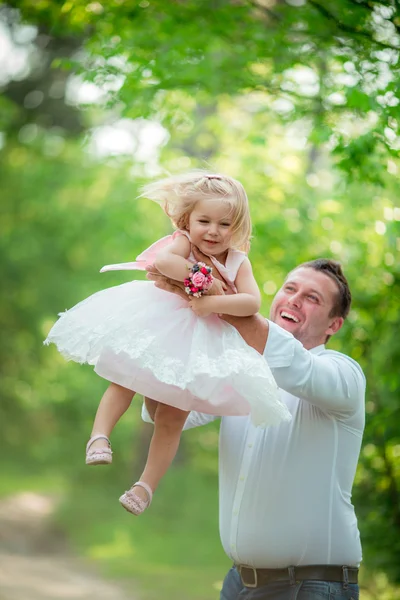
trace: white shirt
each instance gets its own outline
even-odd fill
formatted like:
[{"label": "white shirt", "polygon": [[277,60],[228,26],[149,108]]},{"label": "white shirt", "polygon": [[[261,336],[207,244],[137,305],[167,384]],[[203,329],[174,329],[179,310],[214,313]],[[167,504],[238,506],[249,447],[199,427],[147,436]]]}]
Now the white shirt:
[{"label": "white shirt", "polygon": [[[351,499],[351,490],[358,460],[364,425],[365,378],[359,365],[346,355],[327,349],[322,345],[307,351],[292,335],[270,321],[270,329],[264,355],[280,388],[281,399],[288,405],[293,421],[264,429],[253,427],[249,417],[223,417],[220,432],[219,461],[220,535],[225,552],[236,563],[261,568],[279,568],[293,565],[330,564],[354,566],[361,562],[361,547],[357,521]],[[215,417],[194,412],[189,415],[185,429],[212,421]]]}]

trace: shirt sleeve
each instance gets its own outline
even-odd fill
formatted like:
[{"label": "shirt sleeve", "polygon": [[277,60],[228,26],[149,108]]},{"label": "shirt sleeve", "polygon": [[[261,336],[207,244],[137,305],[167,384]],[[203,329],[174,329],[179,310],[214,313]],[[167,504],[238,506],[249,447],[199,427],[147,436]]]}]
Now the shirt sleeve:
[{"label": "shirt sleeve", "polygon": [[300,342],[291,334],[269,320],[269,333],[264,355],[270,367],[278,386],[284,390],[313,404],[326,411],[353,413],[358,410],[364,401],[365,389],[365,377],[359,365],[351,358],[338,352],[322,349],[321,353],[306,350]]},{"label": "shirt sleeve", "polygon": [[[185,430],[210,423],[218,417],[212,415],[191,411],[188,417],[183,428]],[[150,424],[154,424],[154,422],[151,418],[144,402],[142,405],[142,413],[141,411],[142,420]]]}]

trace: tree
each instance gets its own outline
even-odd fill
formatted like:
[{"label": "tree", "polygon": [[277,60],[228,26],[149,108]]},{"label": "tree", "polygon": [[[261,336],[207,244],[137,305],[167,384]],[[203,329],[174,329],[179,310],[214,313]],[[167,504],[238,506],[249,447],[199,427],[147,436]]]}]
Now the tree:
[{"label": "tree", "polygon": [[121,110],[127,117],[150,116],[164,121],[169,111],[167,99],[175,89],[189,95],[201,104],[221,94],[239,95],[245,98],[261,93],[264,98],[264,110],[271,110],[287,122],[306,119],[309,139],[316,145],[327,143],[336,156],[338,164],[353,177],[379,182],[388,157],[396,155],[399,145],[397,130],[399,115],[399,72],[400,8],[395,0],[370,2],[353,0],[339,0],[329,7],[319,0],[290,1],[274,0],[270,2],[219,0],[180,2],[145,1],[135,4],[116,1],[87,3],[82,0],[58,5],[48,2],[33,4],[27,1],[10,3],[19,8],[24,19],[38,23],[53,36],[67,35],[85,38],[85,52],[76,57],[75,66],[87,78],[108,89],[107,102]]},{"label": "tree", "polygon": [[[43,463],[52,455],[57,466],[62,463],[62,438],[82,440],[88,427],[90,398],[98,396],[101,386],[77,367],[67,366],[40,346],[54,314],[105,285],[96,272],[103,263],[127,260],[168,229],[168,222],[154,206],[132,201],[147,173],[137,158],[98,161],[81,147],[94,124],[122,118],[147,117],[162,124],[170,133],[169,143],[162,148],[158,168],[173,171],[209,164],[238,177],[244,183],[251,200],[254,230],[251,258],[263,295],[263,312],[287,271],[299,262],[323,255],[339,259],[345,267],[354,295],[353,309],[343,332],[332,340],[332,347],[350,353],[364,368],[368,377],[367,426],[354,495],[361,526],[367,570],[385,571],[393,582],[400,581],[399,467],[398,344],[400,213],[397,184],[398,162],[399,3],[340,0],[330,5],[317,0],[287,1],[139,2],[27,2],[9,2],[8,24],[16,29],[21,20],[38,28],[30,43],[39,46],[40,77],[29,76],[4,85],[2,128],[7,134],[0,158],[3,195],[0,244],[5,289],[0,312],[5,343],[2,348],[2,423],[7,423],[2,440],[5,449]],[[78,74],[101,88],[103,96],[94,106],[69,106],[63,92],[51,103],[44,102],[54,79],[61,78],[63,86]],[[215,432],[193,432],[187,442],[193,467],[203,474],[215,473]],[[44,99],[35,109],[25,107],[26,94],[41,91]],[[114,274],[112,283],[121,283],[121,277]],[[49,42],[43,50],[43,35]],[[29,447],[20,442],[29,437]],[[129,440],[127,429],[120,435]]]}]

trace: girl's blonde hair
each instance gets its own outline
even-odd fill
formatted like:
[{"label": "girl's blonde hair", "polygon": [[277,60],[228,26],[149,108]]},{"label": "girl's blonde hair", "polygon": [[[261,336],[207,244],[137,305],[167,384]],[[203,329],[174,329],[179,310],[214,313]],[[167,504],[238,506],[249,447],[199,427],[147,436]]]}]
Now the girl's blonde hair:
[{"label": "girl's blonde hair", "polygon": [[176,228],[188,231],[189,225],[189,217],[197,202],[201,200],[217,200],[225,202],[229,205],[231,210],[229,215],[232,219],[232,236],[231,247],[248,252],[251,238],[251,220],[247,195],[241,183],[228,176],[201,170],[194,170],[184,174],[169,177],[143,187],[141,197],[145,197],[159,203]]}]

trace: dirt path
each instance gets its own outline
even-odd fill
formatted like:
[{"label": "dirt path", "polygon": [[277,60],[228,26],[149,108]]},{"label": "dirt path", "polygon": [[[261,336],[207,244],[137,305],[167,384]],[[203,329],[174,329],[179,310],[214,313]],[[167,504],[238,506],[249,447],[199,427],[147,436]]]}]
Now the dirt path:
[{"label": "dirt path", "polygon": [[54,498],[33,493],[23,493],[0,501],[0,600],[138,600],[136,593],[128,592],[115,583],[104,580],[82,561],[69,555],[64,541],[49,525],[56,503]]}]

